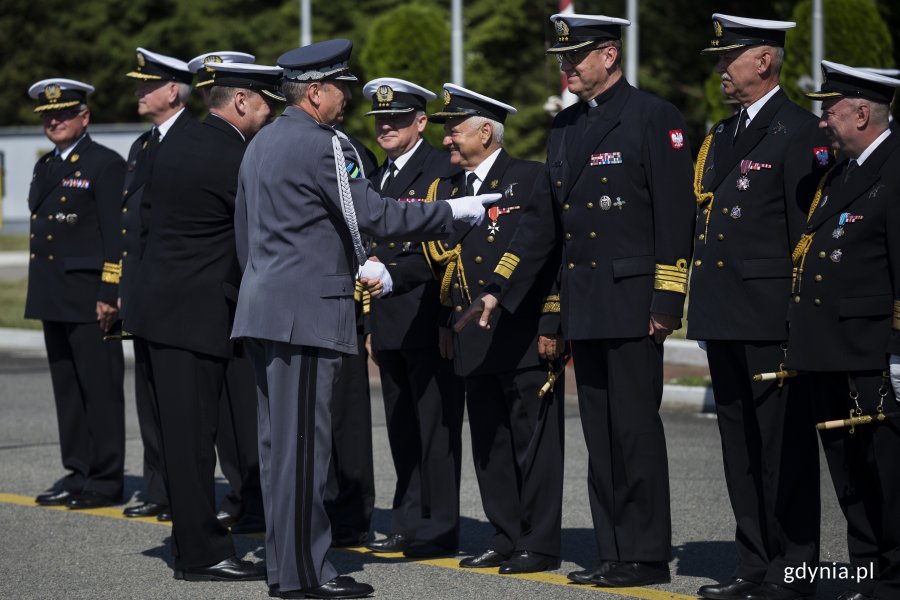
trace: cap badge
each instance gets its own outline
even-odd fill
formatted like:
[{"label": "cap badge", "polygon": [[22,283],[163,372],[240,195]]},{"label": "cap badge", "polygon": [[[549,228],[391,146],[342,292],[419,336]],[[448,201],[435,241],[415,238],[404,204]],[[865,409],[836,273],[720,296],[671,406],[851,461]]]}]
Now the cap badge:
[{"label": "cap badge", "polygon": [[[222,63],[224,62],[222,58],[215,55],[204,57],[203,61],[204,65],[207,65],[209,63]],[[205,66],[206,71],[210,72],[214,72],[214,69],[210,68],[209,66]]]},{"label": "cap badge", "polygon": [[559,42],[569,42],[569,27],[565,20],[560,19],[555,22],[555,27]]},{"label": "cap badge", "polygon": [[136,56],[138,68],[142,68],[146,65],[146,61],[144,56],[142,52],[138,52]]},{"label": "cap badge", "polygon": [[382,85],[378,87],[376,93],[376,97],[379,107],[384,108],[389,107],[389,106],[393,99],[394,95],[393,89],[387,85]]},{"label": "cap badge", "polygon": [[716,38],[722,38],[724,34],[723,28],[720,21],[714,19],[713,23],[714,27],[714,33]]},{"label": "cap badge", "polygon": [[44,89],[44,94],[48,101],[52,103],[56,102],[61,96],[61,89],[59,85],[54,83],[55,84],[48,84]]},{"label": "cap badge", "polygon": [[443,94],[443,96],[444,106],[448,106],[450,104],[451,100],[451,96],[448,90],[444,89]]}]

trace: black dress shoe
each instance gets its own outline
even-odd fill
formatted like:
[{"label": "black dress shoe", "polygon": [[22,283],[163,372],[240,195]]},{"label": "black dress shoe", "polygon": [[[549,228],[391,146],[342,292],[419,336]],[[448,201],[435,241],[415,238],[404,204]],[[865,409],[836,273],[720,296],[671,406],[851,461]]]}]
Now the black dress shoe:
[{"label": "black dress shoe", "polygon": [[256,563],[240,560],[233,556],[211,566],[198,568],[175,570],[174,579],[189,581],[249,581],[264,580],[266,576],[266,568],[263,562]]},{"label": "black dress shoe", "polygon": [[82,510],[98,508],[110,506],[119,503],[116,499],[91,491],[85,491],[78,495],[69,499],[66,505],[69,509],[76,510]]},{"label": "black dress shoe", "polygon": [[754,582],[739,578],[732,578],[728,583],[712,584],[701,586],[697,592],[700,597],[712,600],[742,600],[747,593],[759,587],[759,583]]},{"label": "black dress shoe", "polygon": [[221,525],[225,527],[229,527],[238,521],[238,517],[231,514],[223,510],[219,510],[216,516],[217,520]]},{"label": "black dress shoe", "polygon": [[392,534],[381,540],[374,540],[366,544],[366,548],[376,553],[394,553],[404,551],[410,545],[411,540],[402,534]]},{"label": "black dress shoe", "polygon": [[633,587],[670,582],[670,576],[668,564],[664,562],[619,562],[617,565],[595,579],[594,583],[602,587]]},{"label": "black dress shoe", "polygon": [[72,499],[78,496],[79,494],[63,490],[64,491],[52,492],[38,495],[35,499],[36,503],[43,506],[58,506],[65,505]]},{"label": "black dress shoe", "polygon": [[262,516],[245,514],[230,526],[230,531],[234,534],[242,534],[265,533],[265,522]]},{"label": "black dress shoe", "polygon": [[335,532],[332,538],[331,548],[347,548],[360,547],[366,545],[369,540],[368,532],[355,532],[347,530],[348,531]]},{"label": "black dress shoe", "polygon": [[478,555],[466,557],[460,561],[459,566],[463,568],[487,568],[498,567],[510,557],[500,553],[492,549],[487,549]]},{"label": "black dress shoe", "polygon": [[838,596],[837,600],[876,600],[871,597],[855,591],[847,590]]},{"label": "black dress shoe", "polygon": [[123,511],[124,516],[131,518],[146,517],[150,517],[157,516],[168,508],[166,505],[149,502],[144,503],[139,505],[126,508]]},{"label": "black dress shoe", "polygon": [[757,588],[749,592],[743,596],[743,600],[815,600],[815,595],[809,595],[772,583],[763,583]]},{"label": "black dress shoe", "polygon": [[403,552],[404,556],[408,558],[421,559],[426,559],[457,554],[455,549],[451,549],[428,542],[415,542],[408,545]]},{"label": "black dress shoe", "polygon": [[287,599],[302,598],[327,599],[341,599],[360,598],[368,596],[372,594],[374,590],[370,585],[364,583],[356,582],[352,577],[346,576],[338,576],[330,581],[317,587],[293,591],[278,591],[278,597]]},{"label": "black dress shoe", "polygon": [[170,522],[172,519],[171,514],[168,507],[167,507],[157,515],[157,520],[161,522]]},{"label": "black dress shoe", "polygon": [[560,565],[560,558],[529,551],[519,551],[512,555],[512,557],[501,565],[499,569],[499,574],[512,574],[533,573],[558,569]]},{"label": "black dress shoe", "polygon": [[570,581],[577,584],[594,584],[596,579],[618,564],[614,561],[604,561],[596,568],[570,572],[567,576]]}]

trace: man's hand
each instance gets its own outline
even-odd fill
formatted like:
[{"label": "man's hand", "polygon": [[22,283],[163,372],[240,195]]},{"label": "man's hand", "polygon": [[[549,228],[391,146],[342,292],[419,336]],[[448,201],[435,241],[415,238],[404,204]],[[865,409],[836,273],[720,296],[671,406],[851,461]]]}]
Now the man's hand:
[{"label": "man's hand", "polygon": [[454,358],[453,336],[453,332],[451,329],[443,327],[439,327],[439,349],[441,357],[450,360]]},{"label": "man's hand", "polygon": [[564,344],[562,337],[558,335],[549,336],[539,335],[538,340],[538,352],[541,359],[549,361],[555,360],[561,353]]},{"label": "man's hand", "polygon": [[896,355],[890,355],[890,377],[896,400],[900,403],[900,356]]},{"label": "man's hand", "polygon": [[103,332],[108,332],[119,316],[117,307],[98,300],[96,303],[96,317]]},{"label": "man's hand", "polygon": [[484,218],[484,207],[497,202],[502,198],[502,194],[496,193],[491,193],[474,196],[466,196],[450,199],[445,201],[450,205],[454,220],[462,220],[474,226],[480,225]]},{"label": "man's hand", "polygon": [[464,328],[468,322],[478,317],[479,319],[478,325],[485,330],[490,329],[490,318],[499,305],[498,299],[493,294],[481,294],[471,305],[458,319],[454,327],[455,331],[458,332]]},{"label": "man's hand", "polygon": [[373,257],[360,267],[358,274],[358,279],[373,298],[389,294],[392,290],[393,283],[390,274],[384,264],[377,259]]},{"label": "man's hand", "polygon": [[657,313],[651,313],[650,315],[648,335],[653,336],[656,343],[662,344],[665,340],[672,332],[681,327],[681,319],[679,317]]}]

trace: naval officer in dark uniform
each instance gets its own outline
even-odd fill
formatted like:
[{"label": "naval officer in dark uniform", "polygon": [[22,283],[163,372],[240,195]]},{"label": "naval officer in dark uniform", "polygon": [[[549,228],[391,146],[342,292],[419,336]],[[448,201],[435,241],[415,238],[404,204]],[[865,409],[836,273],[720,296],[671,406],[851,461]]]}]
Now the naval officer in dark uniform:
[{"label": "naval officer in dark uniform", "polygon": [[620,70],[621,30],[628,20],[590,15],[553,15],[558,41],[548,50],[558,58],[570,90],[582,100],[555,116],[548,141],[547,176],[539,180],[545,199],[523,215],[519,228],[488,287],[457,326],[480,316],[479,326],[490,327],[489,316],[499,305],[514,312],[554,248],[563,247],[560,300],[563,337],[572,343],[582,424],[590,458],[588,488],[600,565],[568,575],[573,581],[613,587],[646,585],[670,580],[671,526],[666,445],[659,409],[662,393],[662,341],[679,326],[687,290],[687,270],[695,209],[691,194],[691,159],[682,116],[672,104],[630,86]]},{"label": "naval officer in dark uniform", "polygon": [[790,331],[786,367],[809,373],[816,420],[828,423],[818,427],[838,501],[847,520],[847,541],[852,574],[860,576],[847,582],[851,587],[839,596],[839,600],[886,600],[900,597],[900,475],[895,462],[900,450],[900,251],[900,136],[889,128],[890,105],[900,80],[823,60],[824,82],[821,89],[806,95],[823,103],[820,125],[843,160],[822,179],[804,223],[804,233],[793,253],[795,272],[789,315]]},{"label": "naval officer in dark uniform", "polygon": [[233,356],[230,332],[240,278],[234,238],[233,217],[239,167],[247,141],[269,121],[270,109],[265,94],[274,91],[280,79],[280,68],[250,64],[219,64],[210,93],[210,113],[202,123],[190,119],[181,130],[169,134],[159,147],[145,193],[151,205],[149,235],[130,301],[128,328],[146,348],[149,379],[161,436],[162,458],[173,525],[172,548],[175,559],[175,577],[192,581],[264,579],[264,566],[237,559],[229,531],[216,519],[214,474],[218,411],[228,360]]},{"label": "naval officer in dark uniform", "polygon": [[729,582],[702,586],[697,594],[710,599],[744,598],[747,593],[769,594],[774,598],[798,598],[813,594],[816,584],[808,579],[788,581],[784,569],[818,562],[819,453],[810,423],[812,408],[802,380],[753,382],[754,374],[776,372],[784,362],[787,306],[791,271],[790,250],[817,180],[829,165],[830,152],[823,134],[817,130],[815,117],[789,100],[778,84],[784,56],[785,31],[796,24],[713,14],[714,38],[705,52],[719,59],[714,69],[721,77],[724,94],[739,102],[740,112],[715,125],[700,149],[695,172],[695,194],[698,208],[688,315],[688,337],[705,342],[715,398],[729,496],[736,521],[737,568]]},{"label": "naval officer in dark uniform", "polygon": [[[417,236],[419,240],[450,235],[453,218],[479,222],[485,216],[481,198],[467,197],[436,204],[402,203],[380,196],[361,175],[358,156],[350,143],[329,124],[338,122],[350,97],[349,82],[357,80],[348,70],[352,44],[347,40],[328,40],[284,53],[277,62],[285,69],[282,90],[288,101],[286,111],[252,141],[243,160],[238,187],[235,226],[238,254],[243,271],[232,337],[243,340],[254,364],[258,384],[260,461],[266,522],[267,581],[272,595],[285,598],[313,597],[346,598],[371,594],[372,587],[338,574],[324,556],[331,544],[330,523],[323,504],[332,448],[331,401],[343,354],[357,354],[356,311],[353,296],[357,277],[375,294],[389,293],[389,275],[366,257],[360,232],[379,238]],[[486,195],[485,201],[497,200],[497,195]]]},{"label": "naval officer in dark uniform", "polygon": [[41,319],[56,406],[63,466],[69,471],[58,488],[35,498],[40,505],[65,505],[73,509],[95,508],[120,502],[123,490],[124,428],[123,355],[120,341],[104,342],[103,338],[119,317],[116,301],[120,272],[119,259],[121,236],[118,232],[118,206],[124,174],[124,163],[117,153],[92,141],[86,130],[91,116],[85,100],[94,87],[72,79],[46,79],[31,85],[28,94],[39,102],[34,110],[41,115],[45,135],[56,148],[39,159],[35,167],[28,199],[31,212],[30,254],[25,319]]},{"label": "naval officer in dark uniform", "polygon": [[[182,61],[138,47],[136,68],[125,76],[138,82],[136,91],[138,115],[152,121],[153,127],[137,138],[130,148],[121,204],[122,268],[119,301],[124,329],[130,306],[130,299],[149,232],[150,203],[144,193],[161,140],[171,132],[180,130],[191,116],[183,110],[190,93],[191,74]],[[147,370],[146,349],[139,340],[134,342],[135,402],[143,449],[143,503],[125,508],[124,513],[127,517],[156,517],[162,521],[170,520],[167,495],[162,468],[160,435],[154,414]]]},{"label": "naval officer in dark uniform", "polygon": [[[405,271],[404,277],[394,277],[395,294],[372,303],[370,316],[371,344],[380,372],[389,442],[397,479],[393,496],[390,534],[385,538],[366,545],[375,552],[406,552],[409,557],[445,553],[458,547],[461,444],[464,394],[461,380],[453,372],[452,362],[441,357],[438,346],[438,329],[440,316],[439,285],[419,244],[397,239],[373,240],[370,251],[393,272]],[[448,155],[432,147],[422,136],[427,125],[426,104],[435,98],[435,94],[409,81],[395,78],[379,78],[366,83],[362,93],[371,100],[377,144],[388,154],[384,164],[372,175],[373,185],[381,194],[406,202],[423,202],[432,182],[460,170],[451,164]],[[409,282],[409,289],[400,294],[401,279]]]},{"label": "naval officer in dark uniform", "polygon": [[458,223],[450,242],[428,242],[428,254],[441,282],[440,296],[449,317],[441,331],[441,353],[454,360],[455,372],[464,377],[473,455],[484,511],[495,531],[481,553],[461,560],[461,568],[498,568],[501,574],[529,573],[559,568],[563,470],[563,381],[546,394],[539,393],[548,379],[548,371],[556,372],[563,366],[546,362],[556,359],[562,342],[559,336],[559,297],[556,286],[558,259],[549,261],[531,289],[514,311],[503,311],[489,331],[471,327],[454,335],[449,328],[489,279],[496,264],[506,264],[504,253],[529,203],[543,201],[534,182],[545,174],[542,163],[512,158],[503,148],[505,120],[517,109],[486,96],[452,84],[444,84],[444,108],[428,117],[430,121],[442,124],[452,163],[461,167],[463,171],[440,181],[436,197],[491,190],[503,193],[503,198],[488,210],[488,219],[476,228]]}]

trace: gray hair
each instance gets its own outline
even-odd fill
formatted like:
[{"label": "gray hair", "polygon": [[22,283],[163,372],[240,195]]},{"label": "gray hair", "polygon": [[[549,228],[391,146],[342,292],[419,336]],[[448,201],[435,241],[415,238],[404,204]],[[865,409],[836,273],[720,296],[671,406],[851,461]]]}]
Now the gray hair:
[{"label": "gray hair", "polygon": [[281,91],[287,100],[288,105],[299,105],[305,96],[310,85],[310,82],[302,82],[286,79],[281,82]]},{"label": "gray hair", "polygon": [[772,70],[775,75],[778,76],[780,75],[784,62],[785,58],[785,49],[782,47],[770,47],[773,56],[772,63]]},{"label": "gray hair", "polygon": [[492,137],[492,141],[498,145],[503,147],[504,139],[504,125],[497,121],[481,116],[468,117],[467,122],[469,123],[470,129],[475,129],[480,128],[483,124],[487,123],[491,124],[493,133]]},{"label": "gray hair", "polygon": [[890,112],[890,105],[863,98],[848,98],[855,110],[864,105],[869,106],[869,126],[876,129],[881,128],[886,128],[889,126]]},{"label": "gray hair", "polygon": [[191,94],[192,88],[190,84],[179,82],[175,82],[178,90],[178,99],[181,104],[186,104]]},{"label": "gray hair", "polygon": [[219,86],[213,85],[208,91],[207,104],[210,109],[220,109],[222,108],[232,101],[236,92],[243,89],[240,88],[225,86]]}]

